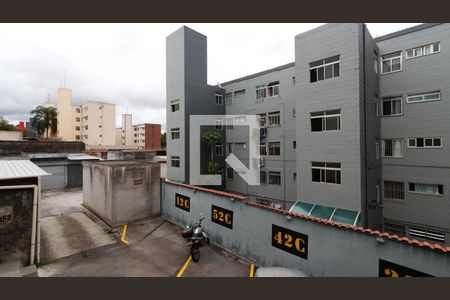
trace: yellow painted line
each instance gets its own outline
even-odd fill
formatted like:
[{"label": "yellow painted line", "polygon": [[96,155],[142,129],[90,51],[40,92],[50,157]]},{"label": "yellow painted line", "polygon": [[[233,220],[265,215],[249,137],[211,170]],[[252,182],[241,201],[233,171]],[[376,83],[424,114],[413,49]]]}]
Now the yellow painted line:
[{"label": "yellow painted line", "polygon": [[254,277],[254,267],[255,267],[253,263],[250,265],[250,270],[249,277]]},{"label": "yellow painted line", "polygon": [[183,266],[180,270],[177,275],[177,277],[182,277],[183,274],[190,262],[192,258],[190,255],[189,257]]},{"label": "yellow painted line", "polygon": [[122,242],[128,245],[129,243],[126,239],[125,241],[125,237],[127,229],[127,224],[125,224],[124,227],[121,239]]}]

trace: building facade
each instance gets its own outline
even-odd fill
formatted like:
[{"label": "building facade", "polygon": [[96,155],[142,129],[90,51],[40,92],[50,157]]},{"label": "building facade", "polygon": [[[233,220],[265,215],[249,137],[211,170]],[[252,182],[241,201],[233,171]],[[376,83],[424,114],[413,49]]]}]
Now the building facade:
[{"label": "building facade", "polygon": [[162,125],[158,124],[145,123],[143,124],[132,125],[133,133],[133,144],[137,146],[138,149],[151,150],[161,150],[161,126]]},{"label": "building facade", "polygon": [[450,168],[445,140],[450,139],[448,111],[450,111],[448,96],[450,25],[446,24],[424,24],[374,39],[364,24],[328,24],[295,36],[295,62],[214,86],[206,85],[206,37],[186,27],[182,27],[167,38],[167,179],[189,183],[189,141],[189,116],[205,114],[253,114],[259,116],[261,128],[259,151],[261,157],[261,185],[249,186],[235,171],[222,162],[231,152],[248,165],[248,139],[237,126],[224,126],[215,129],[224,136],[216,153],[224,171],[224,189],[248,195],[250,200],[300,213],[330,220],[380,229],[434,242],[450,244],[450,204],[448,192],[450,185]]}]

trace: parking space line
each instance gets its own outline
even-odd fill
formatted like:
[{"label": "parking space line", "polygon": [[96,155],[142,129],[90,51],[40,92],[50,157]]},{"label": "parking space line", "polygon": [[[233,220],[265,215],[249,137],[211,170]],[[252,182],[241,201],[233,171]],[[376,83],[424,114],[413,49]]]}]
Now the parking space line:
[{"label": "parking space line", "polygon": [[254,277],[254,267],[255,267],[254,263],[251,263],[250,268],[249,278],[250,277]]},{"label": "parking space line", "polygon": [[177,275],[177,277],[182,277],[183,274],[190,262],[192,258],[192,256],[189,256],[189,257],[183,266],[180,270]]},{"label": "parking space line", "polygon": [[127,229],[127,224],[125,224],[124,227],[121,239],[122,242],[128,245],[129,243],[129,241],[125,240],[125,237]]}]

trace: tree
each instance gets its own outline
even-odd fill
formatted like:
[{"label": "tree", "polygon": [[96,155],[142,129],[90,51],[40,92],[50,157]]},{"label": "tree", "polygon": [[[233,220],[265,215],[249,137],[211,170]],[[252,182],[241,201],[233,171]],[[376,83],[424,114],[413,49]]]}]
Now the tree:
[{"label": "tree", "polygon": [[215,144],[221,141],[221,136],[218,132],[214,131],[206,131],[202,136],[202,141],[211,147],[211,156],[210,160],[208,164],[208,174],[217,174],[220,165],[216,162],[214,162],[214,148]]},{"label": "tree", "polygon": [[36,130],[37,134],[40,136],[46,133],[46,138],[49,139],[49,130],[54,135],[57,131],[57,110],[53,107],[48,107],[38,106],[31,112],[32,118],[31,123],[32,127]]},{"label": "tree", "polygon": [[0,130],[5,131],[15,131],[17,130],[15,126],[11,124],[9,124],[6,120],[2,119],[0,119]]},{"label": "tree", "polygon": [[161,145],[164,149],[166,146],[166,133],[165,131],[162,135],[161,133]]}]

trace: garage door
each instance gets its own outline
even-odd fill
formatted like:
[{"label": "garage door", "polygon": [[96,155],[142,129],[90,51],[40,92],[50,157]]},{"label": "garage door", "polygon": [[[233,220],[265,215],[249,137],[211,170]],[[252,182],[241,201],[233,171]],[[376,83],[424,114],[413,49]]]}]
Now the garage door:
[{"label": "garage door", "polygon": [[40,166],[42,169],[51,174],[50,176],[42,176],[42,189],[45,190],[56,189],[60,189],[65,188],[66,183],[65,176],[65,167],[64,165],[62,166]]},{"label": "garage door", "polygon": [[79,164],[67,165],[67,175],[68,180],[67,183],[67,187],[81,187],[82,185],[82,167],[81,163]]}]

